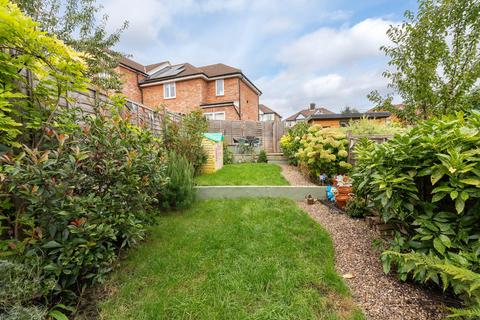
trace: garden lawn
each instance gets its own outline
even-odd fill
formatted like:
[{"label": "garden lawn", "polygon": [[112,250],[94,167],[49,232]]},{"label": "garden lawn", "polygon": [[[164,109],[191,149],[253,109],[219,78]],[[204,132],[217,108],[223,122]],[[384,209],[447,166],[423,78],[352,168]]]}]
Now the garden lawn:
[{"label": "garden lawn", "polygon": [[272,186],[277,185],[288,185],[288,183],[281,173],[281,167],[275,164],[259,163],[245,163],[243,164],[230,164],[226,165],[221,169],[214,173],[202,175],[196,178],[197,185],[208,186],[237,185],[255,185],[259,186],[266,185]]},{"label": "garden lawn", "polygon": [[334,254],[331,239],[325,230],[313,220],[292,201],[279,199],[242,199],[238,200],[210,200],[197,202],[192,209],[160,217],[158,225],[152,228],[149,241],[131,252],[124,263],[112,276],[107,285],[111,294],[101,304],[101,319],[328,319],[365,319],[352,302],[348,289],[334,270]]}]

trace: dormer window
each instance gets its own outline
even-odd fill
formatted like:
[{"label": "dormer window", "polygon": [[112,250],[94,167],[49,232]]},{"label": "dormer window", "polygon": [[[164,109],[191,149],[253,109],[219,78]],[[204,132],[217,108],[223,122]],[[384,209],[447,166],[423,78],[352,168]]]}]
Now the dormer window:
[{"label": "dormer window", "polygon": [[216,96],[223,96],[224,94],[224,79],[220,79],[215,81],[216,87]]},{"label": "dormer window", "polygon": [[171,82],[169,83],[165,83],[163,89],[164,87],[164,99],[172,99],[176,97],[176,87],[175,82]]}]

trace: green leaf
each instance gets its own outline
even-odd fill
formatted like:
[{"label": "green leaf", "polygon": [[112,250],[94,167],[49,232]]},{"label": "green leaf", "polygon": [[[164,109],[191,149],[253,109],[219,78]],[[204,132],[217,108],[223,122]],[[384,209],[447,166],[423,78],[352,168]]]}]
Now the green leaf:
[{"label": "green leaf", "polygon": [[431,177],[431,181],[432,185],[435,185],[444,175],[443,171],[439,170],[438,170],[432,174]]},{"label": "green leaf", "polygon": [[455,190],[451,192],[450,195],[451,199],[454,200],[457,198],[459,193],[457,193],[459,192]]},{"label": "green leaf", "polygon": [[59,243],[53,240],[46,243],[47,244],[42,245],[42,248],[49,249],[62,247],[63,246]]},{"label": "green leaf", "polygon": [[433,245],[436,250],[442,254],[446,253],[445,252],[445,247],[441,240],[439,238],[435,238],[433,241]]},{"label": "green leaf", "polygon": [[457,213],[459,213],[463,212],[465,205],[465,201],[460,197],[461,198],[457,198],[455,202],[455,206]]},{"label": "green leaf", "polygon": [[48,313],[49,316],[57,320],[68,320],[68,318],[65,314],[58,310],[53,310]]},{"label": "green leaf", "polygon": [[445,235],[444,236],[443,234],[438,237],[441,241],[444,246],[448,248],[452,247],[451,246],[451,241],[449,237]]},{"label": "green leaf", "polygon": [[441,185],[443,186],[436,187],[436,188],[432,190],[432,193],[443,192],[450,192],[454,190],[452,187],[445,185]]},{"label": "green leaf", "polygon": [[443,199],[446,195],[446,193],[438,193],[434,194],[432,198],[432,202],[437,202]]},{"label": "green leaf", "polygon": [[392,196],[392,190],[393,189],[389,188],[386,190],[387,199],[388,197],[390,199]]},{"label": "green leaf", "polygon": [[473,178],[470,178],[466,179],[461,179],[460,182],[465,184],[472,185],[477,186],[475,187],[480,187],[480,179]]}]

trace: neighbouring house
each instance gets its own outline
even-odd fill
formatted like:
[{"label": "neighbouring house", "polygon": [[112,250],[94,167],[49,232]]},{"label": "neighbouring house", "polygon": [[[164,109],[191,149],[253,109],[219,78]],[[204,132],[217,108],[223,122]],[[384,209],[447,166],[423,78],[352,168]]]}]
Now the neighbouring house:
[{"label": "neighbouring house", "polygon": [[260,104],[259,107],[259,121],[276,121],[280,122],[282,118],[279,114],[270,108],[262,104]]},{"label": "neighbouring house", "polygon": [[331,127],[335,128],[340,127],[345,127],[349,125],[349,120],[357,120],[362,118],[373,119],[376,121],[383,123],[388,123],[390,120],[391,112],[367,112],[365,113],[337,114],[313,114],[309,116],[307,120],[309,124],[319,125],[325,128],[329,128]]},{"label": "neighbouring house", "polygon": [[290,116],[285,119],[285,126],[288,127],[292,127],[296,124],[304,121],[311,116],[315,114],[322,115],[330,114],[334,114],[335,113],[323,107],[316,107],[316,103],[310,103],[310,104],[309,108],[304,109]]},{"label": "neighbouring house", "polygon": [[165,106],[168,110],[182,114],[186,114],[194,110],[201,110],[207,119],[218,120],[258,120],[259,114],[259,96],[263,93],[238,69],[221,63],[200,67],[196,67],[188,63],[173,65],[167,61],[149,65],[144,65],[127,58],[122,58],[117,69],[124,82],[122,93],[126,95],[128,99],[134,102],[143,104],[154,109]]}]

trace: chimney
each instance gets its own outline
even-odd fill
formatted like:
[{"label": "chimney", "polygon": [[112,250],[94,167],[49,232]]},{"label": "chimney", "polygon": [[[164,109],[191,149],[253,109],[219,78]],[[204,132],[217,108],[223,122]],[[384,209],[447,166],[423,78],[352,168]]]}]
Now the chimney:
[{"label": "chimney", "polygon": [[310,103],[310,110],[314,110],[316,106],[316,104],[314,103]]}]

